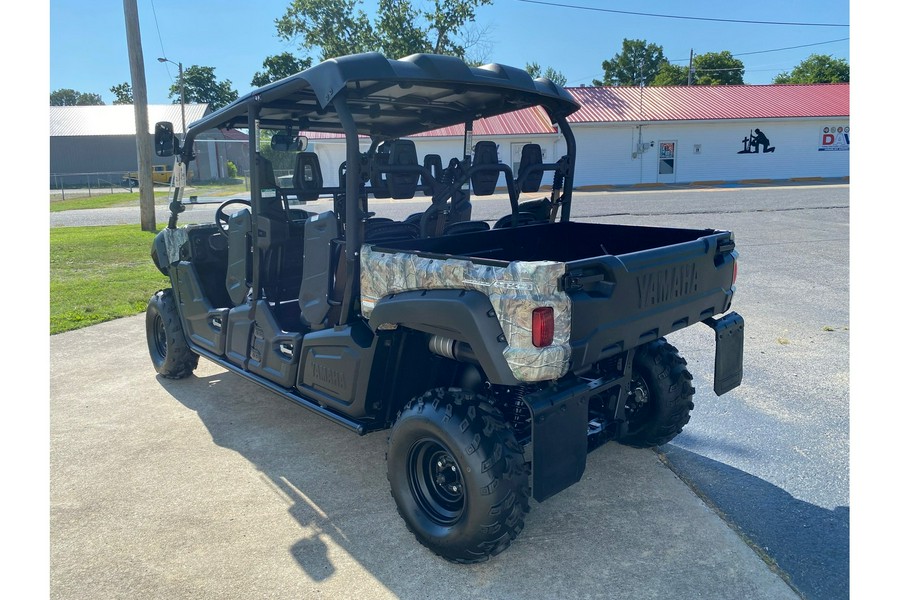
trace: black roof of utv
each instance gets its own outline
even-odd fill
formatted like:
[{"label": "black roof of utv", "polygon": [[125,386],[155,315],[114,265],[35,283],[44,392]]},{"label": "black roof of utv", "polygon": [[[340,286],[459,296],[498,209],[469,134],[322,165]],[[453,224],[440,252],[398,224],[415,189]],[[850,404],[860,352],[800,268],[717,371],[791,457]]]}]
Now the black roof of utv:
[{"label": "black roof of utv", "polygon": [[290,125],[294,131],[342,132],[341,123],[331,102],[340,91],[347,89],[347,103],[354,117],[359,134],[375,137],[396,138],[538,105],[544,106],[553,122],[578,110],[579,105],[567,90],[544,78],[534,79],[521,69],[497,64],[471,68],[458,58],[440,55],[415,54],[399,60],[388,59],[377,53],[366,53],[330,59],[299,73],[262,87],[192,124],[190,138],[212,127],[247,128],[247,105],[255,101],[260,102],[260,127],[278,129]]}]

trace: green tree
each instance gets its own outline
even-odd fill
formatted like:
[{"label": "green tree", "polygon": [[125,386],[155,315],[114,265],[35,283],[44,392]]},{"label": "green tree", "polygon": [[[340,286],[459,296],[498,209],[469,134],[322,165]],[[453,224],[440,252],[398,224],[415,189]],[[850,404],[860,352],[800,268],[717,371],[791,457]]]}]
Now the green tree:
[{"label": "green tree", "polygon": [[850,81],[849,62],[845,59],[836,59],[831,55],[812,54],[793,69],[790,73],[782,72],[773,79],[773,83],[778,84],[842,83]]},{"label": "green tree", "polygon": [[134,102],[131,84],[127,82],[124,82],[120,84],[112,86],[109,90],[117,97],[112,103],[117,105],[122,104],[133,104]]},{"label": "green tree", "polygon": [[[694,74],[691,80],[691,85],[743,85],[744,64],[728,51],[721,52],[711,52],[694,56],[693,64]],[[667,86],[688,85],[688,66],[680,66],[664,61],[660,66],[657,74],[653,79],[650,84],[654,86]]]},{"label": "green tree", "polygon": [[[425,28],[428,38],[432,44],[431,48],[425,50],[437,54],[447,54],[464,58],[471,47],[480,44],[478,33],[473,34],[465,29],[468,24],[474,23],[478,7],[492,4],[492,0],[434,0],[434,11],[424,13],[426,20]],[[380,0],[386,4],[391,0]]]},{"label": "green tree", "polygon": [[667,62],[664,56],[662,47],[655,44],[649,44],[644,40],[630,40],[626,38],[623,42],[622,51],[614,56],[611,60],[604,60],[601,65],[604,70],[603,81],[594,80],[593,85],[629,86],[652,82],[658,73],[661,65]]},{"label": "green tree", "polygon": [[565,86],[567,82],[567,78],[563,74],[552,67],[548,67],[544,69],[537,63],[528,62],[525,67],[525,71],[533,78],[543,77],[552,81],[557,85],[561,87]]},{"label": "green tree", "polygon": [[717,52],[711,52],[694,56],[694,67],[695,73],[691,83],[697,85],[743,85],[744,65],[742,61],[733,57],[730,51]]},{"label": "green tree", "polygon": [[423,28],[407,26],[421,19],[422,11],[414,8],[408,0],[389,1],[380,0],[374,27],[374,32],[391,32],[390,34],[384,35],[376,49],[391,58],[401,58],[408,55],[424,51],[428,46],[427,32]]},{"label": "green tree", "polygon": [[688,77],[689,67],[672,64],[666,61],[660,65],[657,74],[649,84],[653,86],[686,86],[688,83]]},{"label": "green tree", "polygon": [[263,62],[264,71],[256,72],[251,82],[251,87],[260,87],[295,74],[312,66],[310,58],[299,59],[290,52],[284,52],[277,55],[267,57]]},{"label": "green tree", "polygon": [[350,54],[373,51],[381,52],[390,58],[397,58],[421,52],[454,55],[464,59],[476,48],[485,42],[483,36],[471,30],[478,7],[492,3],[492,0],[431,0],[431,9],[421,10],[413,6],[411,0],[379,0],[374,18],[361,8],[362,0],[292,0],[282,17],[276,20],[277,35],[287,41],[295,41],[307,55],[316,54],[318,60]]},{"label": "green tree", "polygon": [[61,88],[50,93],[50,106],[66,106],[103,105],[105,104],[99,94],[91,93],[84,93],[68,88]]},{"label": "green tree", "polygon": [[[219,83],[214,75],[215,68],[194,65],[183,70],[185,103],[208,103],[211,110],[217,110],[238,98],[238,92],[232,88],[231,81],[227,79]],[[178,81],[170,87],[169,97],[174,99],[173,103],[180,103],[180,85]]]}]

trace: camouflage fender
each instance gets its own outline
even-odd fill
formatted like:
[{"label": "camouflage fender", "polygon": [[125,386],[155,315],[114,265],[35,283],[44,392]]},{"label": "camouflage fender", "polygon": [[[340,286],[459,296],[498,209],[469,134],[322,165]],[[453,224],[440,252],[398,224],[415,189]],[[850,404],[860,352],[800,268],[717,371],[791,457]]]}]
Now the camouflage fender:
[{"label": "camouflage fender", "polygon": [[[361,269],[360,284],[362,313],[368,319],[379,300],[391,294],[416,290],[457,289],[476,290],[489,297],[508,343],[503,355],[516,378],[521,381],[534,382],[560,378],[568,371],[570,358],[571,304],[568,295],[558,289],[558,282],[566,270],[563,263],[547,261],[524,262],[515,260],[505,267],[482,265],[460,259],[433,259],[402,252],[392,253],[374,251],[371,245],[363,245],[360,258]],[[551,345],[543,348],[533,347],[531,330],[532,311],[539,307],[552,307],[554,311],[554,337]]]},{"label": "camouflage fender", "polygon": [[167,228],[162,231],[164,236],[166,247],[166,251],[168,259],[168,264],[173,264],[181,260],[180,255],[180,249],[188,240],[188,233],[186,228],[172,229]]}]

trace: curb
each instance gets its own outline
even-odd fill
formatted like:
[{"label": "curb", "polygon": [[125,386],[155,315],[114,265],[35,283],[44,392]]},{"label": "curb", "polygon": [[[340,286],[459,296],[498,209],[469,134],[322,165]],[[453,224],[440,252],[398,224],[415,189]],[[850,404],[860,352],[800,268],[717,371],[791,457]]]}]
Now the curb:
[{"label": "curb", "polygon": [[832,177],[817,177],[800,177],[780,179],[770,179],[766,178],[737,180],[705,180],[668,183],[651,182],[613,185],[614,184],[594,184],[574,187],[574,191],[585,192],[608,191],[623,191],[641,189],[661,189],[665,188],[678,189],[684,189],[694,187],[732,187],[744,185],[774,185],[796,183],[849,183],[850,176]]},{"label": "curb", "polygon": [[[586,192],[611,190],[621,186],[617,186],[609,184],[598,184],[596,185],[579,186],[574,188],[577,191],[586,191]],[[626,185],[621,187],[627,187]]]}]

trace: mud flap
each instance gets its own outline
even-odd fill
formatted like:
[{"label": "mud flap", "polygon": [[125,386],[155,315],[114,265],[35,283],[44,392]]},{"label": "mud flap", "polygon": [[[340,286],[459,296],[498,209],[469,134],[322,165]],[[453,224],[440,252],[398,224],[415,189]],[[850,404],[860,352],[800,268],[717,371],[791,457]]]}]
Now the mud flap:
[{"label": "mud flap", "polygon": [[575,379],[575,385],[552,385],[545,390],[531,394],[525,399],[532,412],[532,445],[533,449],[532,482],[532,496],[540,503],[580,480],[585,470],[587,449],[588,400],[595,392],[599,380],[586,383]]},{"label": "mud flap", "polygon": [[719,319],[711,318],[702,321],[716,332],[716,343],[714,389],[716,395],[720,396],[739,386],[742,380],[744,325],[744,320],[738,313],[732,312]]}]

